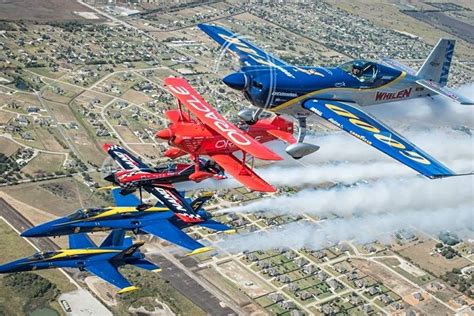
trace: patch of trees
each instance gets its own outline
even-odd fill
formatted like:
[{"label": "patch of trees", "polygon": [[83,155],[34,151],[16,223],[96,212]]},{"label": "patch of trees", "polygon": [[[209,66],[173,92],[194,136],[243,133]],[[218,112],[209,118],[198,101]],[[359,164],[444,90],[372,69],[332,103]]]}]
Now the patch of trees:
[{"label": "patch of trees", "polygon": [[474,285],[474,275],[468,275],[462,274],[460,269],[454,268],[445,274],[441,277],[446,283],[464,293],[471,298],[474,298],[474,291],[470,288],[473,283]]},{"label": "patch of trees", "polygon": [[10,274],[4,277],[2,282],[4,286],[10,288],[24,300],[24,304],[23,307],[24,311],[31,311],[39,308],[48,307],[50,302],[56,299],[59,294],[59,291],[55,284],[52,283],[38,274],[26,272],[27,273],[16,273]]}]

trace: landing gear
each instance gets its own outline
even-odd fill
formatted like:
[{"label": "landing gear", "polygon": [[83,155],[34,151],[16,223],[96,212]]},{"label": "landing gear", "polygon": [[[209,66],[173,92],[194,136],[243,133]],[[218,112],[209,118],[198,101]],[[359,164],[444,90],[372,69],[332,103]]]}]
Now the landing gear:
[{"label": "landing gear", "polygon": [[318,150],[320,147],[316,145],[312,144],[304,143],[303,141],[306,135],[307,126],[306,122],[307,116],[305,115],[298,115],[296,116],[299,125],[299,129],[297,143],[290,145],[286,148],[286,152],[294,159],[299,159]]},{"label": "landing gear", "polygon": [[144,211],[151,207],[153,205],[148,204],[143,202],[142,189],[141,185],[139,188],[139,191],[140,203],[136,208],[139,212]]}]

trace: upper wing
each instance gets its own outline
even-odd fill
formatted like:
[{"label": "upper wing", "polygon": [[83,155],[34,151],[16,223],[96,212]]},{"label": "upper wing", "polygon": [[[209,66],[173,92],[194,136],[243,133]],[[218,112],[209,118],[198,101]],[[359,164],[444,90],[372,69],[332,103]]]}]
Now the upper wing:
[{"label": "upper wing", "polygon": [[96,244],[89,238],[87,234],[83,233],[80,233],[76,234],[72,234],[68,236],[69,240],[69,248],[72,249],[91,248],[96,247]]},{"label": "upper wing", "polygon": [[272,66],[288,66],[288,64],[280,59],[264,51],[248,41],[241,36],[239,36],[224,28],[219,26],[206,24],[198,24],[199,28],[224,48],[229,50],[237,55],[242,64],[248,66],[257,66],[261,65]]},{"label": "upper wing", "polygon": [[131,285],[131,283],[120,274],[117,269],[114,265],[107,261],[94,261],[90,264],[85,267],[87,271],[96,275],[102,279],[112,284],[121,289],[118,293],[120,294],[138,289],[137,287]]},{"label": "upper wing", "polygon": [[182,220],[187,223],[195,223],[202,222],[203,220],[200,215],[195,212],[192,207],[180,193],[176,189],[172,187],[162,186],[156,186],[154,187],[145,187],[145,190],[156,197],[161,203],[167,207],[172,211]]},{"label": "upper wing", "polygon": [[249,188],[256,191],[269,192],[275,192],[275,188],[273,187],[260,177],[251,169],[245,164],[240,161],[233,155],[220,154],[211,156],[211,158],[217,162],[225,171],[231,175],[237,180]]},{"label": "upper wing", "polygon": [[170,242],[185,248],[192,251],[192,255],[193,254],[201,253],[212,249],[207,247],[193,239],[174,225],[167,220],[162,220],[155,224],[146,226],[140,229],[145,232],[157,236]]},{"label": "upper wing", "polygon": [[211,106],[189,85],[187,81],[182,78],[175,78],[169,77],[164,80],[165,85],[172,94],[177,98],[201,121],[207,126],[230,141],[242,150],[257,158],[264,160],[282,160],[282,158],[251,137],[246,133],[229,122],[223,117]]},{"label": "upper wing", "polygon": [[394,158],[411,168],[424,175],[430,178],[446,177],[455,175],[455,173],[430,156],[400,135],[355,106],[340,102],[314,99],[311,99],[304,102],[303,107],[313,112],[354,136]]},{"label": "upper wing", "polygon": [[137,170],[150,169],[149,166],[144,163],[122,147],[118,145],[110,144],[104,144],[103,147],[104,151],[108,153],[117,163],[121,168],[129,170]]},{"label": "upper wing", "polygon": [[137,196],[132,193],[126,195],[122,195],[121,193],[121,189],[119,188],[116,188],[112,189],[112,195],[114,199],[115,203],[116,206],[123,207],[127,206],[132,207],[136,207],[140,205],[141,204],[140,200]]},{"label": "upper wing", "polygon": [[474,105],[474,101],[460,94],[454,90],[442,85],[433,81],[422,79],[416,81],[418,84],[436,93],[446,97],[450,98],[451,100],[464,105]]}]

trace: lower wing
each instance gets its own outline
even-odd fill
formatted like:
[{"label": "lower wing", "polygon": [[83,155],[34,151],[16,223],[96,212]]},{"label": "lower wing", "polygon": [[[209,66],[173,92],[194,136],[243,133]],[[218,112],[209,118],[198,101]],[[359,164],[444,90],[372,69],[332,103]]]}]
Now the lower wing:
[{"label": "lower wing", "polygon": [[429,178],[447,177],[456,175],[455,173],[397,133],[357,107],[349,104],[335,101],[310,99],[304,102],[303,107],[323,118],[354,136]]},{"label": "lower wing", "polygon": [[145,226],[140,229],[145,232],[166,240],[172,243],[192,251],[191,254],[195,254],[200,253],[211,250],[211,247],[206,247],[202,244],[193,239],[174,225],[167,220],[163,220],[155,223],[156,224]]},{"label": "lower wing", "polygon": [[269,184],[259,176],[251,169],[244,163],[231,154],[217,154],[210,157],[219,165],[229,174],[231,175],[237,180],[250,189],[257,191],[266,192],[275,192],[275,188]]},{"label": "lower wing", "polygon": [[442,85],[433,81],[421,79],[422,80],[417,80],[416,83],[431,91],[435,92],[435,93],[446,97],[450,99],[455,102],[459,103],[463,105],[474,105],[474,101],[469,99],[466,97],[460,94],[454,90]]},{"label": "lower wing", "polygon": [[85,267],[87,271],[94,274],[104,280],[121,289],[118,294],[124,293],[139,289],[133,285],[118,272],[117,268],[108,261],[101,261],[99,262],[93,262],[92,264]]}]

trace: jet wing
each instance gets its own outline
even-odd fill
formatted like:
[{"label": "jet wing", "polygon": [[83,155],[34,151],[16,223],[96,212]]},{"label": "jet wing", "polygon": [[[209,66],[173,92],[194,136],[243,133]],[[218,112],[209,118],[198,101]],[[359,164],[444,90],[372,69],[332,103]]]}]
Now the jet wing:
[{"label": "jet wing", "polygon": [[244,164],[233,155],[220,154],[211,156],[211,158],[227,172],[244,185],[249,188],[256,191],[267,192],[275,192],[275,188],[270,185],[245,164]]},{"label": "jet wing", "polygon": [[177,216],[182,220],[187,223],[198,223],[203,221],[200,215],[197,214],[192,207],[186,200],[175,188],[166,186],[156,186],[154,187],[145,187],[145,190],[156,197],[160,203],[167,207]]},{"label": "jet wing", "polygon": [[288,66],[288,64],[282,60],[264,51],[237,34],[235,34],[224,28],[219,26],[206,24],[198,24],[199,28],[219,44],[225,49],[229,50],[235,54],[243,65],[248,66],[260,66],[264,65],[269,66]]},{"label": "jet wing", "polygon": [[354,136],[429,178],[447,177],[456,175],[455,173],[436,160],[394,131],[368,114],[353,105],[341,102],[313,99],[303,102],[303,107],[323,118]]},{"label": "jet wing", "polygon": [[450,99],[455,102],[459,103],[463,105],[474,105],[474,101],[460,94],[454,90],[449,88],[445,86],[442,86],[438,83],[433,81],[422,79],[416,81],[416,83],[431,91],[435,92],[435,93],[446,97]]},{"label": "jet wing", "polygon": [[191,254],[195,254],[200,253],[211,250],[211,247],[206,247],[202,244],[193,239],[177,227],[167,220],[157,221],[156,224],[145,226],[140,229],[145,232],[166,240],[172,243],[192,251]]},{"label": "jet wing", "polygon": [[94,274],[104,280],[114,285],[120,289],[119,294],[129,292],[138,289],[137,287],[131,285],[131,283],[120,274],[117,269],[114,265],[107,261],[96,261],[85,267],[86,270]]},{"label": "jet wing", "polygon": [[146,170],[150,169],[149,166],[144,163],[122,147],[118,145],[110,144],[104,144],[103,147],[104,151],[110,155],[121,168],[128,170]]},{"label": "jet wing", "polygon": [[264,160],[283,160],[280,156],[273,152],[228,121],[223,117],[211,106],[191,87],[187,81],[182,78],[177,78],[169,77],[164,80],[165,85],[170,92],[181,102],[204,124],[220,135],[229,140],[239,148],[244,151],[257,158]]}]

